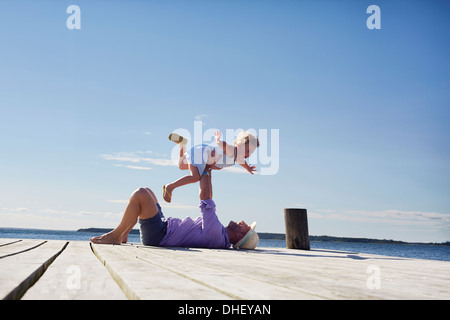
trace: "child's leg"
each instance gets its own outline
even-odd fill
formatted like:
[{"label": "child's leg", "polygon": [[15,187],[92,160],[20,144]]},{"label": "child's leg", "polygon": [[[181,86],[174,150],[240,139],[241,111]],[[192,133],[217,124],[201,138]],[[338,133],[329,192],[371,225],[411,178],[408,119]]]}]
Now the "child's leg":
[{"label": "child's leg", "polygon": [[165,200],[169,202],[172,194],[173,190],[181,186],[182,186],[200,181],[200,174],[198,169],[195,165],[188,164],[188,168],[189,168],[191,174],[182,177],[172,183],[169,184],[165,186],[166,190],[166,191],[163,196]]},{"label": "child's leg", "polygon": [[183,145],[179,144],[180,148],[180,150],[178,164],[179,169],[184,170],[185,170],[189,169],[188,164],[189,164],[184,154],[185,154],[186,150],[185,149],[185,145]]}]

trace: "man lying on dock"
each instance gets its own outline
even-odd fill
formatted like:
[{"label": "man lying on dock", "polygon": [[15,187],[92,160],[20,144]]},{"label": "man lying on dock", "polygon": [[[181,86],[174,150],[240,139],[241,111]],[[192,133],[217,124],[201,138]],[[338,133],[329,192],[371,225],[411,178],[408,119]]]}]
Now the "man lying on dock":
[{"label": "man lying on dock", "polygon": [[149,188],[140,188],[132,194],[120,224],[114,230],[101,236],[91,238],[90,241],[97,244],[119,244],[127,242],[128,234],[139,220],[140,226],[141,241],[145,245],[167,247],[185,247],[214,248],[219,249],[228,248],[233,244],[233,248],[254,249],[260,240],[255,230],[256,222],[249,226],[243,221],[239,223],[232,221],[225,228],[220,222],[215,211],[215,204],[212,198],[211,169],[208,174],[201,176],[199,187],[200,206],[201,216],[194,220],[188,217],[183,220],[176,218],[165,218],[155,195]]}]

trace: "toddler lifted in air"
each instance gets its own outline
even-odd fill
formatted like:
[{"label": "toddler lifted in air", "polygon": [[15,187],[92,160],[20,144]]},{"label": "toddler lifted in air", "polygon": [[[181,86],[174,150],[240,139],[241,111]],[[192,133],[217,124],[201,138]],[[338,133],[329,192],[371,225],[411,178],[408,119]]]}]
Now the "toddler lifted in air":
[{"label": "toddler lifted in air", "polygon": [[173,190],[184,185],[198,182],[203,174],[207,175],[209,170],[215,169],[219,170],[223,168],[233,166],[236,162],[250,173],[256,172],[255,166],[249,165],[246,161],[259,145],[259,141],[257,137],[247,132],[241,131],[234,141],[234,146],[220,140],[221,136],[221,132],[216,130],[215,137],[215,142],[218,146],[202,144],[196,145],[186,152],[187,139],[175,133],[169,134],[169,139],[179,145],[180,149],[178,167],[182,170],[189,170],[191,175],[186,175],[171,183],[163,186],[163,197],[167,202],[171,202]]}]

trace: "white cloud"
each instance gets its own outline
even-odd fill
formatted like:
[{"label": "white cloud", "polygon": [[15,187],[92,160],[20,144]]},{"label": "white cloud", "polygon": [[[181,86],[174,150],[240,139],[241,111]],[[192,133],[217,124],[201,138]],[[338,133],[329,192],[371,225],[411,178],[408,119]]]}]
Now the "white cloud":
[{"label": "white cloud", "polygon": [[450,214],[434,212],[414,211],[407,211],[392,209],[376,211],[360,210],[323,210],[317,209],[308,214],[311,218],[333,220],[368,223],[386,223],[394,225],[418,225],[432,227],[442,229],[446,229],[450,228]]},{"label": "white cloud", "polygon": [[[234,165],[236,166],[227,167],[222,170],[233,173],[248,174],[249,174],[248,171],[238,165]],[[258,172],[254,172],[254,174],[259,174]]]},{"label": "white cloud", "polygon": [[89,211],[85,210],[79,211],[74,211],[60,210],[51,208],[19,210],[4,208],[0,208],[0,226],[5,227],[27,228],[48,229],[74,230],[79,228],[92,227],[107,227],[116,225],[119,220],[120,222],[123,212],[97,211]]},{"label": "white cloud", "polygon": [[124,204],[128,204],[129,200],[107,200],[107,202],[115,203]]},{"label": "white cloud", "polygon": [[162,208],[169,209],[174,209],[191,210],[199,210],[199,207],[196,205],[179,204],[175,203],[161,203],[161,202],[159,203]]},{"label": "white cloud", "polygon": [[11,208],[7,208],[3,207],[2,209],[3,211],[18,212],[27,212],[31,210],[25,207]]},{"label": "white cloud", "polygon": [[153,168],[149,167],[137,166],[126,165],[118,164],[114,164],[114,166],[121,167],[123,167],[136,170],[150,170]]},{"label": "white cloud", "polygon": [[[177,203],[173,203],[159,202],[160,206],[165,209],[173,209],[192,210],[199,210],[199,209],[198,205],[193,205]],[[124,204],[128,204],[129,200],[119,199],[115,200],[107,200],[107,202],[113,203]]]},{"label": "white cloud", "polygon": [[[161,166],[177,166],[178,164],[170,159],[159,158],[155,158],[144,156],[143,155],[152,153],[149,151],[146,152],[142,151],[138,151],[136,152],[123,152],[108,154],[101,154],[100,156],[102,159],[122,162],[141,163],[146,163]],[[131,169],[142,170],[150,170],[150,167],[137,166],[125,165],[115,165],[118,166],[123,166]]]},{"label": "white cloud", "polygon": [[205,114],[199,114],[195,116],[195,120],[203,120],[207,118],[208,116]]},{"label": "white cloud", "polygon": [[[126,162],[134,164],[150,164],[158,166],[178,166],[177,161],[171,159],[161,158],[157,158],[149,157],[146,155],[165,156],[164,154],[153,153],[152,151],[136,151],[134,152],[120,152],[108,154],[101,154],[99,157],[105,160],[115,161],[122,162]],[[233,166],[224,168],[223,170],[228,172],[242,174],[248,174],[247,170],[238,165]],[[121,167],[125,167],[130,169],[139,170],[151,170],[151,167],[130,165],[124,164],[113,164],[114,166]],[[259,172],[254,172],[254,174],[259,174]]]}]

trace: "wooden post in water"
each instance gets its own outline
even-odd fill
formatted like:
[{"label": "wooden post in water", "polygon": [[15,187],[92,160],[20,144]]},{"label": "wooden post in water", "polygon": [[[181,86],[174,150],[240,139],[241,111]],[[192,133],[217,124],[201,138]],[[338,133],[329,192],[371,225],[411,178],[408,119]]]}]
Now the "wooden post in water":
[{"label": "wooden post in water", "polygon": [[307,214],[307,209],[289,208],[285,208],[284,211],[285,222],[286,236],[286,249],[295,249],[310,250],[310,245],[308,229]]}]

